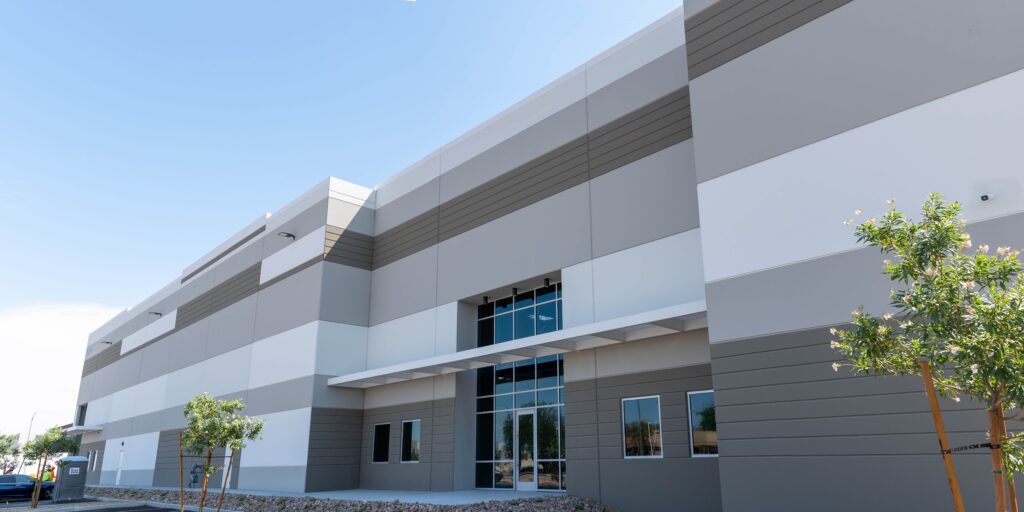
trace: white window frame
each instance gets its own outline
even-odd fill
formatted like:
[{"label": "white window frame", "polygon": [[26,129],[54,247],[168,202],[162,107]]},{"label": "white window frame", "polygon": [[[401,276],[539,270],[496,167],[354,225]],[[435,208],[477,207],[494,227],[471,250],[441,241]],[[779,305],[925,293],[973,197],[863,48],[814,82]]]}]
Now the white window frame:
[{"label": "white window frame", "polygon": [[[622,398],[620,402],[620,423],[621,429],[622,451],[624,459],[660,459],[664,458],[665,448],[663,442],[663,438],[661,430],[662,420],[661,416],[660,395],[649,395],[643,396]],[[625,409],[624,405],[626,401],[649,399],[653,398],[657,400],[657,405],[659,432],[658,431],[660,453],[656,455],[627,455],[626,446]]]},{"label": "white window frame", "polygon": [[416,464],[420,462],[420,460],[408,460],[410,461],[403,460],[403,456],[405,436],[405,432],[404,425],[407,423],[420,423],[420,430],[417,442],[418,446],[422,446],[421,439],[422,441],[422,424],[421,419],[413,419],[411,420],[403,420],[401,423],[402,427],[399,454],[400,463],[405,464]]},{"label": "white window frame", "polygon": [[[393,422],[382,422],[373,424],[371,447],[370,453],[371,457],[371,464],[390,464],[390,438],[391,434],[390,427]],[[375,461],[374,459],[377,433],[377,427],[381,425],[388,425],[388,447],[387,460],[383,461]]]},{"label": "white window frame", "polygon": [[714,394],[714,389],[707,389],[705,390],[696,390],[687,392],[687,418],[689,441],[689,446],[690,456],[693,458],[718,458],[720,454],[698,454],[694,452],[693,437],[693,431],[691,403],[691,395],[697,394],[710,393]]}]

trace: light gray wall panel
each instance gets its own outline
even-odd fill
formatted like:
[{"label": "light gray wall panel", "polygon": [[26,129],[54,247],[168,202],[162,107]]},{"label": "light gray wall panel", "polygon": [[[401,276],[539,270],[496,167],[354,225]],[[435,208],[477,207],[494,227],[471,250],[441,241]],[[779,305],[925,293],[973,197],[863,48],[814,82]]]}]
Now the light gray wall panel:
[{"label": "light gray wall panel", "polygon": [[359,488],[360,452],[362,441],[363,413],[362,409],[335,409],[319,408],[312,408],[310,426],[308,460],[306,476],[306,492],[348,489]]},{"label": "light gray wall panel", "polygon": [[106,395],[138,383],[140,375],[142,360],[141,354],[136,352],[126,356],[97,372],[93,387],[93,392],[97,397]]},{"label": "light gray wall panel", "polygon": [[563,192],[441,243],[439,247],[438,284],[438,303],[443,304],[469,296],[475,293],[569,266],[591,258],[589,199],[589,186],[585,184]]},{"label": "light gray wall panel", "polygon": [[348,230],[370,236],[374,235],[375,213],[373,209],[363,206],[359,206],[346,201],[333,198],[329,198],[326,224],[336,226]]},{"label": "light gray wall panel", "polygon": [[263,247],[263,238],[241,249],[236,253],[226,258],[219,262],[212,272],[214,274],[215,284],[220,284],[257,264],[262,260]]},{"label": "light gray wall panel", "polygon": [[282,490],[290,492],[302,492],[305,488],[306,466],[266,466],[244,467],[245,451],[240,456],[242,466],[239,472],[238,489],[243,490]]},{"label": "light gray wall panel", "polygon": [[[567,489],[571,493],[599,500],[605,506],[621,511],[679,510],[681,496],[685,496],[686,510],[715,511],[721,510],[717,459],[690,458],[686,392],[711,388],[711,370],[709,364],[688,367],[639,373],[566,383],[566,407]],[[663,459],[623,459],[621,399],[649,395],[659,395],[661,408]]]},{"label": "light gray wall panel", "polygon": [[370,305],[370,326],[398,318],[403,316],[435,307],[437,303],[438,269],[438,246],[435,245],[373,271],[369,301]]},{"label": "light gray wall panel", "polygon": [[588,152],[591,179],[692,137],[689,88],[685,86],[589,133],[588,138]]},{"label": "light gray wall panel", "polygon": [[370,305],[368,301],[371,281],[371,272],[364,269],[328,262],[323,263],[323,275],[319,319],[351,325],[367,326],[369,321]]},{"label": "light gray wall panel", "polygon": [[439,203],[440,183],[439,178],[433,178],[426,183],[387,203],[376,210],[375,234],[381,234],[430,210],[437,207]]},{"label": "light gray wall panel", "polygon": [[[180,279],[180,283],[185,283],[208,268],[221,263],[223,259],[237,249],[245,245],[250,241],[260,237],[265,231],[265,226],[261,226],[211,259],[202,265]],[[252,243],[250,247],[260,247],[259,252],[262,253],[262,240]],[[243,264],[241,268],[244,268],[254,263],[253,262],[248,265]]]},{"label": "light gray wall panel", "polygon": [[262,339],[318,319],[320,311],[320,303],[323,269],[326,263],[321,261],[290,276],[268,287],[262,288],[258,293],[258,301],[255,332],[255,339]]},{"label": "light gray wall panel", "polygon": [[680,143],[594,179],[590,184],[594,258],[698,227],[699,223],[692,140]]},{"label": "light gray wall panel", "polygon": [[325,197],[314,205],[297,214],[274,229],[274,233],[265,233],[263,240],[263,258],[267,258],[290,244],[295,240],[277,235],[278,232],[285,232],[293,234],[298,239],[324,226],[327,220],[329,199]]},{"label": "light gray wall panel", "polygon": [[[888,290],[894,286],[882,272],[882,256],[876,248],[862,248],[856,250],[710,283],[706,285],[710,339],[714,342],[795,330],[847,321],[851,311],[862,304],[868,312],[886,311],[889,305]],[[970,224],[967,228],[976,244],[1024,246],[1024,214],[1017,214]]]},{"label": "light gray wall panel", "polygon": [[686,85],[688,81],[687,76],[685,48],[679,47],[655,59],[616,81],[590,94],[587,99],[588,117],[588,125],[591,130],[598,128],[627,114]]},{"label": "light gray wall panel", "polygon": [[951,0],[912,0],[906,1],[862,0],[848,4],[713,71],[694,79],[691,71],[691,87],[699,133],[696,149],[698,180],[702,182],[1024,67],[1024,53],[1017,51],[1024,43],[1024,31],[1019,30],[1019,20],[1024,18],[1024,3],[1008,0],[974,3]]},{"label": "light gray wall panel", "polygon": [[258,263],[216,285],[208,291],[179,307],[176,318],[175,329],[180,329],[207,317],[216,312],[256,292],[260,287],[260,280],[261,264]]},{"label": "light gray wall panel", "polygon": [[[516,167],[584,135],[587,130],[585,101],[579,101],[520,132],[479,155],[441,175],[440,188],[440,201],[444,203]],[[442,153],[442,164],[445,159]]]},{"label": "light gray wall panel", "polygon": [[140,383],[170,372],[170,354],[174,347],[169,343],[163,343],[159,341],[148,346],[143,350],[139,351],[141,359],[141,364],[139,378]]},{"label": "light gray wall panel", "polygon": [[169,353],[169,363],[168,370],[172,372],[199,362],[205,360],[205,351],[208,343],[209,323],[209,318],[205,318],[182,329],[174,332],[160,342],[171,344],[171,349]]}]

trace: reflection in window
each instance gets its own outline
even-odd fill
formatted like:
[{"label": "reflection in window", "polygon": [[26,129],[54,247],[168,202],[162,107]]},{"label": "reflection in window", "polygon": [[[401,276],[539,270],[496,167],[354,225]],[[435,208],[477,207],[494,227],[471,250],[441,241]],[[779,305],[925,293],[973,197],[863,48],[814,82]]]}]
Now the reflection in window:
[{"label": "reflection in window", "polygon": [[552,332],[562,329],[562,293],[561,283],[554,283],[536,289],[492,301],[478,306],[477,346],[481,347],[540,334]]},{"label": "reflection in window", "polygon": [[374,428],[372,462],[377,463],[384,463],[388,462],[389,448],[390,424],[376,424]]},{"label": "reflection in window", "polygon": [[565,490],[565,421],[563,383],[560,373],[563,367],[560,354],[477,370],[477,407],[476,488],[513,488],[520,469],[516,464],[515,434],[517,410],[535,410],[536,439],[536,457],[537,483],[539,489],[554,490]]},{"label": "reflection in window", "polygon": [[418,462],[420,459],[420,420],[403,421],[401,462]]},{"label": "reflection in window", "polygon": [[688,399],[689,419],[690,427],[691,455],[697,457],[706,456],[710,457],[717,456],[718,452],[717,430],[716,426],[714,396],[713,390],[704,391],[688,392]]},{"label": "reflection in window", "polygon": [[662,453],[660,415],[660,399],[656,396],[650,397],[622,399],[623,417],[624,453],[626,458],[643,457],[660,457]]}]

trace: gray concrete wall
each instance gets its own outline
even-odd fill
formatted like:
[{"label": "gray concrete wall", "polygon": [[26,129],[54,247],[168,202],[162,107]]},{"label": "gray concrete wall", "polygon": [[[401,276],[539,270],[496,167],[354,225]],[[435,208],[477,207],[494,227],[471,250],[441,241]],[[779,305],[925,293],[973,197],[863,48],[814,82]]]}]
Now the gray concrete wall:
[{"label": "gray concrete wall", "polygon": [[[455,400],[450,398],[367,409],[363,413],[360,487],[370,489],[435,490],[433,491],[454,490],[454,469],[453,460]],[[421,420],[420,445],[420,461],[415,463],[401,463],[401,450],[402,420]],[[372,463],[374,424],[390,423],[389,459],[387,463]]]}]

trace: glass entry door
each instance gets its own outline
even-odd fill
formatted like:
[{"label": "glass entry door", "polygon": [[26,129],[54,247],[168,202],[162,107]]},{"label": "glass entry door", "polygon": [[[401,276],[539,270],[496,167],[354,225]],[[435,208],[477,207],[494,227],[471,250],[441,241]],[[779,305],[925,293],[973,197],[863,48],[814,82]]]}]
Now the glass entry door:
[{"label": "glass entry door", "polygon": [[536,437],[536,411],[531,409],[517,411],[516,440],[516,489],[521,490],[537,490]]}]

